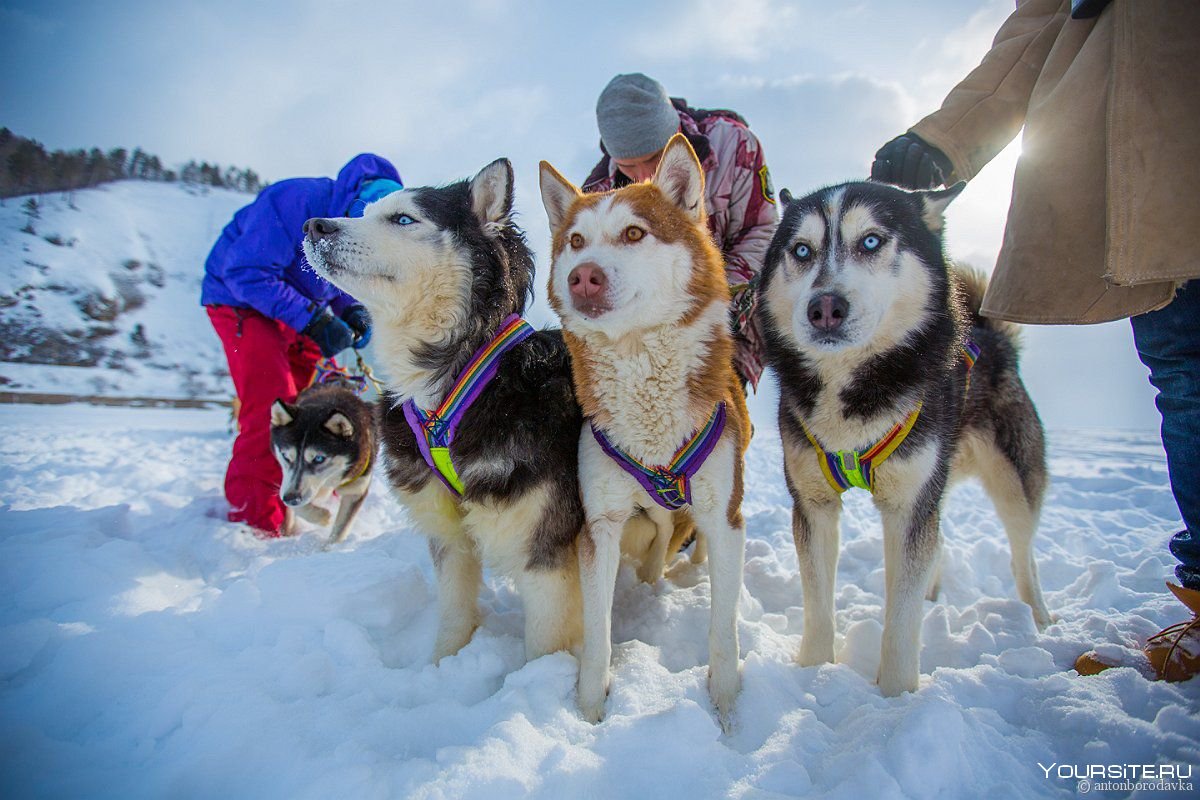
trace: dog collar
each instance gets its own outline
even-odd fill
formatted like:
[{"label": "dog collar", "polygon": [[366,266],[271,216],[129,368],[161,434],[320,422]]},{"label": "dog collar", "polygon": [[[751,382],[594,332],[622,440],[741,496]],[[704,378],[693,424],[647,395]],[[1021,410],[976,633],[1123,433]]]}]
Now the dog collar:
[{"label": "dog collar", "polygon": [[476,352],[443,401],[435,410],[420,409],[412,398],[402,403],[406,421],[414,432],[419,449],[428,466],[449,490],[460,497],[466,490],[450,458],[450,447],[462,416],[479,396],[498,371],[500,357],[534,333],[534,329],[516,313],[504,320],[496,335]]},{"label": "dog collar", "polygon": [[[923,405],[919,402],[916,407],[905,419],[898,423],[880,440],[865,450],[826,451],[801,421],[801,427],[817,454],[818,465],[831,487],[840,494],[851,488],[859,488],[875,493],[875,470],[901,445],[916,423]],[[967,372],[964,393],[969,390],[971,371],[982,350],[973,342],[968,340],[961,349]]]},{"label": "dog collar", "polygon": [[361,478],[365,475],[370,468],[373,460],[372,456],[368,456],[363,465],[354,475],[340,484],[339,488],[347,486]]},{"label": "dog collar", "polygon": [[655,502],[669,510],[676,510],[691,503],[690,480],[703,464],[721,436],[726,422],[726,405],[722,400],[717,406],[705,425],[683,444],[667,466],[648,466],[615,446],[602,430],[591,424],[592,433],[604,452],[624,470],[635,478]]}]

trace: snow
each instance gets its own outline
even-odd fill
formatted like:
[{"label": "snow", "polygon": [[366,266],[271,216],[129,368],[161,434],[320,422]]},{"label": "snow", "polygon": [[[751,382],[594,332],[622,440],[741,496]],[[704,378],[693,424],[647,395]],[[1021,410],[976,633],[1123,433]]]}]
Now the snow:
[{"label": "snow", "polygon": [[1153,683],[1130,666],[1083,679],[1069,669],[1076,655],[1093,645],[1132,665],[1140,641],[1183,615],[1162,585],[1173,564],[1164,542],[1179,523],[1154,434],[1056,430],[1050,434],[1052,481],[1036,549],[1048,604],[1060,619],[1042,634],[1015,595],[1004,536],[978,484],[956,487],[946,500],[943,595],[925,606],[920,691],[884,699],[873,682],[881,633],[883,573],[880,522],[864,492],[847,494],[837,596],[838,663],[803,669],[791,661],[804,631],[778,435],[761,418],[748,455],[746,568],[740,627],[745,679],[732,734],[723,736],[705,691],[709,571],[681,560],[657,586],[639,584],[629,564],[620,570],[614,610],[613,686],[605,722],[589,726],[574,711],[577,662],[564,652],[523,663],[521,603],[510,582],[486,572],[482,627],[460,654],[431,666],[437,591],[425,543],[380,477],[345,545],[323,553],[323,532],[310,529],[296,539],[263,543],[224,519],[221,483],[232,435],[222,411],[0,406],[0,795],[7,797],[501,798],[674,797],[1071,797],[1077,784],[1038,766],[1108,764],[1200,765],[1200,683]]},{"label": "snow", "polygon": [[[71,200],[57,194],[37,196],[40,218],[31,222],[38,235],[25,234],[24,197],[6,200],[0,210],[0,321],[7,336],[3,343],[8,354],[0,364],[0,387],[16,391],[127,396],[227,398],[232,393],[222,349],[199,302],[204,259],[224,224],[252,197],[233,191],[138,181],[124,181],[74,192]],[[115,320],[95,320],[82,310],[88,300],[117,303]],[[68,339],[49,359],[35,348],[48,335]],[[87,366],[62,366],[73,357]],[[140,325],[144,344],[132,338]],[[134,301],[127,309],[125,297]]]}]

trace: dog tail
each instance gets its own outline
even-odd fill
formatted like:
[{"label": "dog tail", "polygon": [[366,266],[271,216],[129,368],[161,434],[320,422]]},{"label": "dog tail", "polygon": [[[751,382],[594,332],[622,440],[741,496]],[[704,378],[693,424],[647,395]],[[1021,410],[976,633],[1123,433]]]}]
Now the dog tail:
[{"label": "dog tail", "polygon": [[1015,323],[983,316],[981,310],[984,295],[988,285],[988,276],[980,269],[958,264],[954,264],[951,271],[959,304],[964,313],[964,318],[970,328],[981,328],[995,331],[1003,335],[1016,345],[1019,340],[1019,328]]}]

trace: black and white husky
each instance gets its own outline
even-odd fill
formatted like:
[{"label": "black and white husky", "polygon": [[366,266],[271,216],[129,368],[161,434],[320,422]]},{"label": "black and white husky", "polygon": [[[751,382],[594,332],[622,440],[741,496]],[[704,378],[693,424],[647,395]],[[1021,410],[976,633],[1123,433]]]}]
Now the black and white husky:
[{"label": "black and white husky", "polygon": [[804,594],[804,632],[798,660],[806,666],[834,660],[834,582],[838,560],[840,496],[849,487],[869,488],[883,521],[886,603],[878,682],[884,695],[917,689],[923,597],[937,595],[940,549],[939,508],[949,479],[968,475],[980,477],[1007,531],[1018,594],[1030,607],[1039,628],[1049,623],[1031,547],[1047,481],[1042,424],[1018,374],[1015,328],[979,316],[984,278],[947,267],[942,244],[942,212],[965,184],[934,192],[908,192],[883,184],[853,183],[828,188],[797,200],[780,193],[787,206],[765,261],[761,286],[768,355],[780,382],[779,426],[783,442],[785,475],[794,504],[793,525]]},{"label": "black and white husky", "polygon": [[[283,473],[279,495],[287,507],[299,517],[320,526],[331,526],[326,548],[343,541],[368,492],[375,462],[376,441],[373,408],[347,387],[331,385],[315,385],[302,392],[294,404],[277,399],[271,409],[271,439],[273,451]],[[328,508],[336,495],[338,507],[335,517]]]},{"label": "black and white husky", "polygon": [[[385,468],[394,491],[429,540],[439,588],[439,621],[434,661],[458,652],[469,641],[480,620],[477,601],[484,564],[512,578],[522,596],[526,614],[525,647],[527,658],[579,646],[582,622],[576,543],[584,519],[577,476],[577,442],[583,420],[572,389],[568,355],[560,331],[531,331],[517,320],[530,296],[535,262],[513,219],[513,174],[509,161],[500,158],[471,179],[436,188],[406,189],[371,204],[361,219],[310,219],[306,224],[305,255],[318,272],[365,303],[373,318],[377,359],[388,384],[380,414]],[[472,401],[462,406],[448,405],[456,393],[481,357],[496,370]],[[505,329],[516,333],[495,351],[489,347]]]}]

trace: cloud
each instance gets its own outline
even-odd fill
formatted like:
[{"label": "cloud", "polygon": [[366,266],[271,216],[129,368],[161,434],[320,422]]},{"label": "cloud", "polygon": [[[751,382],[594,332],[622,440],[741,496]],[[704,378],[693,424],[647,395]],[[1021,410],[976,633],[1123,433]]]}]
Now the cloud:
[{"label": "cloud", "polygon": [[1001,25],[1014,11],[1014,3],[1010,0],[990,0],[960,26],[939,37],[933,42],[923,42],[916,48],[920,52],[931,52],[935,55],[927,60],[927,67],[913,91],[929,108],[921,113],[927,113],[937,107],[946,93],[980,63],[983,56],[989,49]]},{"label": "cloud", "polygon": [[644,23],[639,23],[640,31],[633,36],[632,48],[635,55],[651,59],[695,59],[698,55],[715,60],[726,58],[750,62],[766,60],[797,17],[796,8],[771,0],[701,0],[664,9]]},{"label": "cloud", "polygon": [[730,97],[730,105],[745,116],[762,142],[777,187],[788,186],[795,194],[803,194],[822,185],[867,177],[874,151],[888,139],[902,131],[911,112],[913,102],[901,85],[864,75],[847,73],[838,75],[797,75],[776,79],[725,77],[718,85],[722,97]]}]

